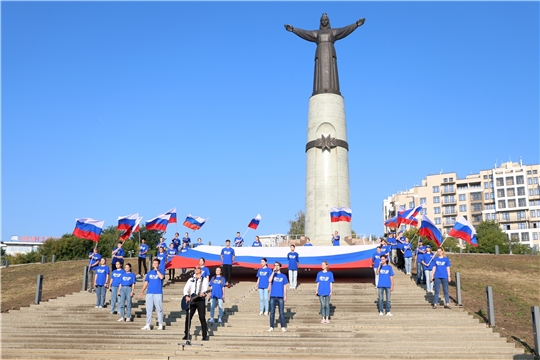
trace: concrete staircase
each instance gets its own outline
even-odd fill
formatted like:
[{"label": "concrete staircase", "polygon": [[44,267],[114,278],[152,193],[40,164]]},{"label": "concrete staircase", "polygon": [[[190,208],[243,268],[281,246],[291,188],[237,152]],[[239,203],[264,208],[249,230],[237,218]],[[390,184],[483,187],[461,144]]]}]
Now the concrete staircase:
[{"label": "concrete staircase", "polygon": [[430,306],[431,298],[406,275],[398,272],[395,277],[396,289],[392,295],[392,317],[379,316],[375,304],[377,294],[373,284],[356,282],[335,284],[331,307],[331,324],[320,324],[319,300],[315,295],[314,272],[300,274],[300,284],[297,290],[289,290],[286,305],[287,332],[282,332],[277,324],[274,332],[269,333],[269,316],[259,316],[258,294],[254,287],[254,281],[247,281],[253,274],[226,291],[224,324],[210,324],[210,341],[202,342],[200,325],[196,316],[193,320],[193,343],[204,345],[181,348],[185,313],[179,310],[184,283],[168,283],[164,288],[165,330],[142,331],[146,312],[144,301],[135,302],[133,309],[134,322],[117,322],[119,315],[109,315],[110,309],[94,309],[95,295],[84,292],[77,293],[19,310],[1,314],[2,325],[2,359],[191,359],[201,356],[224,359],[265,359],[278,357],[284,359],[310,359],[336,357],[353,359],[517,359],[522,352],[459,308],[433,310]]}]

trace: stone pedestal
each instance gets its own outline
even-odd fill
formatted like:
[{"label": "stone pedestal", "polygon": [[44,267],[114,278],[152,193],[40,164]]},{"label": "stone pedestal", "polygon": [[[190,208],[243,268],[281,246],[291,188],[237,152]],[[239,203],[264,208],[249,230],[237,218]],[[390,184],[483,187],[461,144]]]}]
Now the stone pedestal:
[{"label": "stone pedestal", "polygon": [[330,207],[350,207],[349,173],[348,166],[348,149],[344,103],[343,97],[336,94],[318,94],[311,97],[309,101],[306,161],[306,214],[305,232],[315,246],[330,246],[333,232],[337,230],[342,239],[341,245],[347,245],[343,238],[351,234],[351,223],[346,222],[330,223]]}]

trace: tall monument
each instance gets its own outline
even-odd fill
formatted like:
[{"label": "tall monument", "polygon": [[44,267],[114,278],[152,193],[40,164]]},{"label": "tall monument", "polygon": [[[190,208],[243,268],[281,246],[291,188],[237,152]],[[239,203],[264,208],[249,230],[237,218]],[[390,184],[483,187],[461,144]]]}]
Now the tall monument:
[{"label": "tall monument", "polygon": [[337,59],[334,42],[344,38],[364,23],[365,19],[361,19],[347,27],[332,29],[326,13],[320,18],[320,30],[304,30],[285,25],[286,30],[292,32],[303,39],[317,44],[314,75],[313,92],[309,100],[306,152],[306,196],[305,229],[306,236],[310,237],[314,245],[330,246],[333,232],[337,230],[342,238],[341,244],[347,245],[343,237],[351,234],[351,223],[347,222],[330,223],[330,207],[345,207],[350,208],[348,149],[344,100],[340,91],[337,67]]}]

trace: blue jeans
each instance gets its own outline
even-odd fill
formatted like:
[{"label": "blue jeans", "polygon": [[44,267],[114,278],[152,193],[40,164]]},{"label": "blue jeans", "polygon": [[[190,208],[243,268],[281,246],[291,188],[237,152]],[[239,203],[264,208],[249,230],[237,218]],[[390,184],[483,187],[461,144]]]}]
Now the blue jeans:
[{"label": "blue jeans", "polygon": [[112,314],[115,310],[117,302],[118,296],[118,286],[112,286],[111,289],[111,302],[110,300],[111,307],[110,311]]},{"label": "blue jeans", "polygon": [[439,301],[439,298],[440,286],[442,282],[444,296],[445,300],[445,304],[449,304],[448,282],[448,278],[435,278],[434,281],[435,292],[434,293],[434,300],[433,305],[437,305]]},{"label": "blue jeans", "polygon": [[383,307],[383,297],[386,292],[386,313],[390,312],[391,306],[391,292],[389,287],[381,287],[379,288],[378,289],[378,308],[379,312],[383,312],[384,308]]},{"label": "blue jeans", "polygon": [[329,303],[330,297],[327,295],[319,295],[320,305],[321,305],[321,309],[320,311],[323,318],[327,318],[329,317],[330,309],[330,301]]},{"label": "blue jeans", "polygon": [[427,283],[427,281],[424,273],[424,267],[422,263],[421,262],[417,262],[417,283],[423,282]]},{"label": "blue jeans", "polygon": [[98,285],[95,287],[96,297],[96,306],[100,306],[103,307],[105,306],[106,296],[106,288],[102,285]]},{"label": "blue jeans", "polygon": [[216,302],[218,304],[219,314],[218,320],[219,319],[221,319],[223,314],[223,299],[212,298],[211,301],[210,318],[214,319],[214,311],[216,306]]},{"label": "blue jeans", "polygon": [[269,310],[268,290],[267,288],[265,289],[260,288],[258,289],[260,300],[260,311],[263,312],[268,312]]},{"label": "blue jeans", "polygon": [[275,317],[275,309],[277,303],[279,309],[280,323],[282,328],[285,328],[284,307],[284,299],[280,297],[271,297],[270,300],[270,327],[274,329]]},{"label": "blue jeans", "polygon": [[[130,319],[131,317],[132,304],[131,291],[132,290],[131,286],[123,286],[120,290],[120,296],[119,307],[120,317],[123,318]],[[125,313],[124,310],[125,307],[127,307],[127,311]]]},{"label": "blue jeans", "polygon": [[412,263],[412,257],[406,257],[404,258],[405,262],[405,271],[407,274],[411,273]]},{"label": "blue jeans", "polygon": [[150,294],[146,293],[146,324],[150,326],[152,321],[152,314],[154,306],[155,306],[158,317],[158,324],[161,325],[163,324],[163,307],[162,309],[163,295],[161,294]]},{"label": "blue jeans", "polygon": [[426,282],[426,291],[428,292],[432,292],[433,290],[433,284],[431,281],[431,276],[432,270],[424,270]]}]

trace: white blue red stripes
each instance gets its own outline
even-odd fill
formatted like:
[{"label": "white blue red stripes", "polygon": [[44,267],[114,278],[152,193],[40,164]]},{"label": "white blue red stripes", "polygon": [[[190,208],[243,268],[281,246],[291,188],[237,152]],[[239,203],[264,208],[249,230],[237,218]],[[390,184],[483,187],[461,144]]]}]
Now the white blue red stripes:
[{"label": "white blue red stripes", "polygon": [[166,231],[167,226],[169,222],[170,215],[166,214],[162,214],[146,222],[146,230]]},{"label": "white blue red stripes", "polygon": [[77,237],[86,239],[91,240],[95,242],[99,242],[98,241],[104,225],[104,220],[95,220],[91,218],[83,218],[79,219],[76,219],[76,226],[72,234]]},{"label": "white blue red stripes", "polygon": [[397,222],[397,216],[395,216],[393,217],[388,219],[384,222],[384,226],[392,228],[396,228],[398,227]]},{"label": "white blue red stripes", "polygon": [[133,227],[139,217],[138,213],[129,215],[125,216],[122,216],[118,217],[118,225],[117,229],[120,230],[127,230],[132,227]]},{"label": "white blue red stripes", "polygon": [[350,208],[342,207],[332,207],[330,210],[331,222],[340,222],[342,221],[347,222],[351,222],[352,216],[352,211]]},{"label": "white blue red stripes", "polygon": [[206,221],[204,218],[196,216],[195,217],[190,214],[186,217],[186,218],[183,224],[185,226],[193,230],[198,230],[203,226]]},{"label": "white blue red stripes", "polygon": [[260,221],[262,218],[259,213],[255,218],[252,219],[248,225],[248,228],[255,230],[258,228]]},{"label": "white blue red stripes", "polygon": [[473,225],[468,222],[463,216],[460,216],[452,229],[447,235],[450,236],[461,239],[476,247],[478,246],[477,238],[476,235],[476,231]]},{"label": "white blue red stripes", "polygon": [[442,242],[442,235],[440,231],[426,215],[423,215],[421,225],[418,233],[420,236],[424,236],[429,239],[433,241],[438,245],[436,246],[440,246]]},{"label": "white blue red stripes", "polygon": [[176,208],[177,207],[173,208],[167,212],[165,214],[171,215],[170,216],[168,223],[177,223],[177,217]]}]

